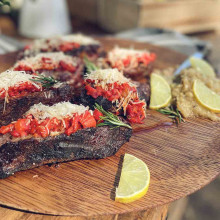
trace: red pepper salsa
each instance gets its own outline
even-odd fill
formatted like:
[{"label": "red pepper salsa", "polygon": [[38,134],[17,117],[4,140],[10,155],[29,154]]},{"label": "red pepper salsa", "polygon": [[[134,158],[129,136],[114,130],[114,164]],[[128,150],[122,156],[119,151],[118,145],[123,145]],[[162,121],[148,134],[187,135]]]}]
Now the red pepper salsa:
[{"label": "red pepper salsa", "polygon": [[[127,83],[118,84],[116,81],[114,84],[107,84],[105,88],[97,84],[94,83],[96,82],[90,79],[86,79],[84,83],[85,84],[85,88],[87,92],[87,95],[89,95],[96,99],[100,96],[101,96],[112,102],[116,101],[116,99],[119,103],[122,99],[127,100],[125,99],[130,99],[125,107],[124,111],[129,121],[135,123],[142,123],[142,120],[146,117],[145,108],[146,104],[145,101],[143,101],[139,100],[139,99],[136,87],[132,87]],[[124,108],[123,104],[122,107]]]},{"label": "red pepper salsa", "polygon": [[72,42],[64,42],[59,45],[59,50],[65,52],[70,51],[74,49],[78,49],[80,46],[80,44]]},{"label": "red pepper salsa", "polygon": [[72,115],[72,117],[68,116],[68,117],[62,119],[58,119],[55,117],[51,118],[47,118],[43,120],[39,120],[35,119],[33,115],[29,115],[24,118],[18,120],[6,126],[2,126],[0,129],[0,134],[5,134],[9,133],[10,134],[14,137],[24,137],[30,135],[34,136],[35,138],[40,137],[45,138],[53,134],[65,133],[68,136],[74,133],[83,128],[96,127],[97,121],[101,120],[100,119],[100,116],[103,116],[102,113],[97,110],[94,111],[96,116],[92,115],[88,110],[84,113],[80,115],[76,113]]},{"label": "red pepper salsa", "polygon": [[8,97],[20,97],[28,94],[31,93],[42,91],[42,87],[40,86],[38,87],[30,82],[26,82],[13,86],[9,87],[7,91],[3,88],[0,88],[0,98],[5,98],[7,94]]},{"label": "red pepper salsa", "polygon": [[58,64],[53,63],[53,60],[47,57],[42,57],[40,62],[39,63],[38,67],[34,67],[34,64],[29,63],[31,64],[28,65],[24,63],[26,62],[19,62],[17,66],[13,69],[16,71],[28,71],[32,73],[36,71],[46,70],[61,71],[67,71],[73,73],[76,71],[76,66],[75,66],[71,63],[63,61],[65,60],[60,60]]},{"label": "red pepper salsa", "polygon": [[116,68],[121,70],[122,69],[130,66],[132,62],[132,60],[135,60],[135,63],[139,64],[143,63],[146,66],[150,63],[154,61],[155,61],[156,57],[156,54],[152,53],[148,54],[150,53],[143,53],[143,55],[141,56],[137,56],[131,57],[133,56],[129,55],[124,59],[116,61],[113,65],[112,63],[112,65],[113,68]]}]

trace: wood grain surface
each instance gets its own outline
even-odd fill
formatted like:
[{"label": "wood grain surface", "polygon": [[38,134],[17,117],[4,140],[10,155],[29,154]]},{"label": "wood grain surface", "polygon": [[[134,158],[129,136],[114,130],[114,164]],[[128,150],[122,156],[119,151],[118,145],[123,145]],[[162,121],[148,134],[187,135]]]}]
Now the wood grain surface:
[{"label": "wood grain surface", "polygon": [[[83,217],[87,216],[110,215],[116,215],[126,213],[143,211],[152,208],[158,207],[190,194],[204,186],[214,179],[220,172],[220,124],[211,121],[198,119],[188,120],[177,127],[175,124],[171,124],[168,118],[155,111],[148,110],[146,119],[143,125],[134,125],[134,133],[130,141],[121,148],[116,155],[105,159],[97,160],[85,160],[63,163],[56,167],[44,166],[30,170],[17,173],[15,175],[0,181],[0,204],[10,207],[45,214],[73,216]],[[151,174],[151,183],[147,195],[135,202],[128,204],[122,204],[118,203],[113,200],[114,196],[115,186],[118,181],[118,166],[121,156],[125,153],[130,153],[146,162],[149,167]],[[152,46],[147,44],[106,38],[102,40],[108,50],[116,44],[128,47],[132,46],[139,49],[149,49],[157,53],[158,59],[156,63],[156,67],[161,68],[178,65],[186,58],[182,55],[167,49]],[[15,54],[0,56],[1,70],[8,68],[14,62]]]},{"label": "wood grain surface", "polygon": [[165,206],[158,207],[151,209],[146,210],[137,212],[132,212],[121,214],[106,215],[86,217],[78,216],[55,216],[32,213],[9,209],[0,207],[0,219],[3,220],[52,220],[50,219],[57,220],[165,220],[167,215],[168,207],[168,205],[163,205]]}]

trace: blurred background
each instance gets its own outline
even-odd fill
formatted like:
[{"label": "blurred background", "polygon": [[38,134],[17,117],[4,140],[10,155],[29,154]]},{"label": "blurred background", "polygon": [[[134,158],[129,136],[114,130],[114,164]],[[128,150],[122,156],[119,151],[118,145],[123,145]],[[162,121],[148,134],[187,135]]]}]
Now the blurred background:
[{"label": "blurred background", "polygon": [[[196,51],[202,52],[207,59],[212,63],[218,73],[220,73],[220,0],[66,0],[0,0],[0,54],[18,50],[24,46],[26,42],[34,38],[41,38],[50,37],[56,35],[74,33],[80,32],[86,34],[104,36],[113,36],[151,43],[157,45],[170,48],[185,54],[189,56]],[[168,220],[220,220],[220,178],[217,178],[214,182],[197,192],[172,204],[168,216]]]}]

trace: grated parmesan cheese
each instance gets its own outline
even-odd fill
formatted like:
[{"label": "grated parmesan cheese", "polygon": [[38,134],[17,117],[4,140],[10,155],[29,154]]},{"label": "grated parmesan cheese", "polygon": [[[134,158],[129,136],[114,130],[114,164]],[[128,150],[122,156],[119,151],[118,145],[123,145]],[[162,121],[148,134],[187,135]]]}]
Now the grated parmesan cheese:
[{"label": "grated parmesan cheese", "polygon": [[95,81],[95,83],[99,83],[104,88],[106,84],[112,84],[116,82],[119,84],[128,83],[130,86],[135,87],[137,86],[131,82],[129,78],[124,77],[123,73],[119,71],[119,70],[115,68],[116,69],[100,69],[93,71],[92,71],[88,74],[86,74],[85,79],[90,79]]},{"label": "grated parmesan cheese", "polygon": [[28,48],[25,52],[26,55],[28,55],[30,51],[36,52],[37,53],[41,51],[42,50],[49,52],[50,50],[52,53],[53,49],[59,50],[59,47],[62,43],[67,42],[73,43],[77,43],[81,45],[88,45],[93,44],[97,45],[100,44],[99,42],[90,37],[80,34],[73,34],[71,35],[61,36],[57,36],[52,38],[46,39],[38,39],[33,42],[33,45],[32,43],[29,50]]},{"label": "grated parmesan cheese", "polygon": [[9,87],[11,87],[19,85],[25,82],[29,82],[31,83],[38,88],[40,88],[40,86],[32,81],[30,80],[34,78],[34,76],[32,75],[26,74],[25,71],[12,71],[8,70],[0,74],[0,89],[5,89],[7,91]]},{"label": "grated parmesan cheese", "polygon": [[99,44],[99,42],[90,37],[80,34],[71,34],[73,35],[69,35],[63,36],[61,37],[61,41],[66,42],[72,42],[77,43],[81,45],[88,45],[95,44]]},{"label": "grated parmesan cheese", "polygon": [[48,63],[52,62],[53,66],[54,64],[54,69],[58,68],[60,61],[63,61],[68,64],[73,64],[71,65],[76,66],[77,64],[76,59],[73,57],[66,55],[62,52],[55,52],[53,53],[40,53],[33,57],[26,58],[20,61],[15,64],[14,68],[18,67],[19,65],[23,65],[28,66],[34,70],[43,68],[43,64],[42,58],[48,58],[52,61],[48,61],[50,62]]},{"label": "grated parmesan cheese", "polygon": [[[85,111],[89,110],[89,107],[86,107],[82,105],[79,105],[73,104],[69,102],[61,102],[52,106],[48,106],[44,105],[41,103],[33,105],[28,112],[25,113],[25,115],[27,115],[32,114],[36,119],[41,120],[48,118],[52,118],[55,117],[59,119],[62,119],[67,116],[71,116],[75,113],[78,113],[78,115],[85,113]],[[89,112],[92,114],[92,111]]]},{"label": "grated parmesan cheese", "polygon": [[145,50],[137,50],[130,48],[131,49],[116,47],[108,53],[108,59],[109,59],[111,63],[115,63],[119,60],[123,60],[129,57],[133,58],[136,57],[134,58],[142,57],[145,53],[149,54],[149,52]]}]

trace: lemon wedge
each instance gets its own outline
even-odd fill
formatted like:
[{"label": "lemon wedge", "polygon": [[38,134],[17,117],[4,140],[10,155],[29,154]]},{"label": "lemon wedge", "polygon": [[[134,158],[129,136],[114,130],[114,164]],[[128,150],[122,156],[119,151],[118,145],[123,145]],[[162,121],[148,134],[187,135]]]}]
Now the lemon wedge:
[{"label": "lemon wedge", "polygon": [[195,96],[195,97],[199,104],[200,104],[206,108],[214,112],[220,113],[220,95],[219,95],[207,87],[203,82],[199,80],[195,80],[193,84],[193,92]]},{"label": "lemon wedge", "polygon": [[194,68],[199,72],[207,76],[215,77],[216,75],[214,70],[211,65],[204,60],[193,57],[191,57],[190,60],[190,62],[193,68]]},{"label": "lemon wedge", "polygon": [[160,75],[154,73],[152,74],[151,75],[150,83],[151,87],[151,92],[150,105],[150,109],[159,109],[168,106],[170,102],[172,96],[171,95],[171,90],[170,86],[166,80]]},{"label": "lemon wedge", "polygon": [[141,160],[129,154],[125,154],[121,173],[120,180],[118,188],[116,188],[116,195],[115,200],[122,203],[127,203],[132,202],[144,196],[146,193],[148,189],[150,182],[150,173],[148,168],[146,164]]}]

